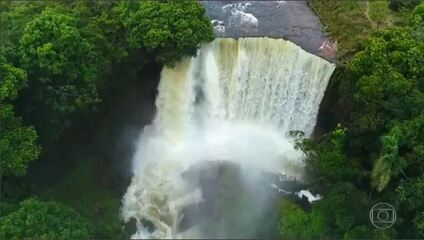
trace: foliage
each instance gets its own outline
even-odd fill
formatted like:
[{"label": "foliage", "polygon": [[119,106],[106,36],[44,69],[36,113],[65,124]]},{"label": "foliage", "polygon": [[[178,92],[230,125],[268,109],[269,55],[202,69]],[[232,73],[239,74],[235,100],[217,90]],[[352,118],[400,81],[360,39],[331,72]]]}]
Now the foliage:
[{"label": "foliage", "polygon": [[424,24],[424,3],[419,5],[418,5],[414,10],[410,19],[410,24],[413,26],[421,25]]},{"label": "foliage", "polygon": [[396,135],[392,135],[382,136],[382,147],[379,159],[377,159],[372,172],[372,181],[371,183],[373,187],[377,188],[378,191],[382,191],[386,186],[389,182],[392,176],[392,175],[397,176],[402,166],[403,162],[399,156],[398,143],[398,139]]},{"label": "foliage", "polygon": [[1,176],[21,176],[26,174],[28,163],[36,159],[40,152],[40,148],[37,144],[37,134],[33,126],[24,126],[22,122],[21,118],[15,116],[13,109],[12,101],[16,99],[20,90],[26,85],[26,74],[22,69],[16,68],[11,65],[6,63],[4,58],[1,56],[0,65],[0,75],[2,76],[2,80],[0,84],[0,102],[2,103],[0,107],[0,120],[1,124],[0,133],[0,159],[1,157],[0,166]]},{"label": "foliage", "polygon": [[327,226],[330,230],[330,236],[341,238],[347,233],[353,230],[354,228],[368,223],[369,219],[368,218],[369,207],[366,194],[362,192],[353,184],[344,182],[340,182],[333,185],[332,189],[324,196],[323,200],[319,201],[313,207],[314,210],[322,213],[325,217]]},{"label": "foliage", "polygon": [[280,205],[281,218],[279,222],[279,234],[282,239],[313,239],[322,238],[325,233],[325,224],[324,217],[319,213],[321,212],[314,211],[311,213],[307,213],[299,207],[292,203],[287,200],[283,200]]},{"label": "foliage", "polygon": [[302,150],[307,156],[306,162],[307,174],[317,185],[330,187],[334,183],[339,181],[356,178],[357,173],[357,168],[354,163],[348,160],[344,154],[345,135],[346,129],[338,125],[336,129],[322,137],[322,139],[318,142],[309,139],[305,139],[296,145],[297,148]]},{"label": "foliage", "polygon": [[[421,238],[422,234],[423,207],[421,203],[424,198],[422,194],[422,175],[424,168],[422,157],[424,153],[424,81],[424,45],[416,31],[420,31],[420,5],[411,17],[411,27],[396,28],[374,31],[347,65],[341,89],[346,98],[350,112],[350,118],[346,124],[349,128],[345,130],[342,147],[334,142],[325,141],[330,137],[337,139],[331,132],[318,141],[306,140],[301,148],[307,155],[306,163],[312,177],[311,182],[318,183],[324,198],[313,206],[313,210],[320,211],[326,218],[327,228],[331,229],[327,236],[348,239],[366,238],[389,239],[393,237]],[[392,203],[398,212],[398,221],[390,230],[379,231],[369,226],[367,214],[373,203],[384,201]],[[319,166],[326,165],[329,158],[324,156],[332,152],[336,152],[340,163],[355,165],[355,177],[329,178],[331,171],[324,171]],[[315,149],[327,149],[319,152]],[[344,171],[337,169],[338,173]],[[327,181],[321,180],[327,177]]]},{"label": "foliage", "polygon": [[389,134],[396,134],[397,137],[398,135],[399,154],[404,157],[408,168],[408,173],[411,173],[413,175],[418,175],[424,171],[424,164],[422,161],[422,157],[424,154],[424,111],[422,111],[421,114],[409,120],[403,121],[396,121],[393,123]]},{"label": "foliage", "polygon": [[36,159],[40,153],[40,149],[37,143],[37,134],[33,126],[23,126],[22,121],[19,117],[14,116],[12,105],[5,105],[3,104],[0,109],[1,133],[0,147],[1,151],[1,174],[4,176],[14,175],[19,176],[25,175],[27,171],[27,167],[28,163]]},{"label": "foliage", "polygon": [[342,1],[320,0],[312,0],[307,2],[318,16],[325,26],[325,30],[330,34],[331,38],[337,42],[339,60],[349,60],[360,48],[363,43],[371,34],[374,29],[386,29],[395,26],[405,26],[410,15],[410,11],[400,11],[402,12],[391,11],[388,6],[388,1]]},{"label": "foliage", "polygon": [[27,23],[29,22],[39,15],[47,6],[52,5],[52,1],[0,1],[1,6],[0,10],[1,16],[0,24],[1,34],[0,49],[1,53],[7,60],[9,62],[16,66],[19,63],[18,44]]},{"label": "foliage", "polygon": [[405,9],[414,9],[414,7],[424,1],[422,0],[390,0],[389,3],[390,8],[394,10],[399,11]]},{"label": "foliage", "polygon": [[3,201],[0,205],[0,219],[3,216],[5,216],[14,211],[19,207],[16,204],[12,203],[8,203]]},{"label": "foliage", "polygon": [[418,230],[421,235],[420,237],[424,236],[424,183],[424,175],[416,178],[407,180],[403,180],[400,185],[396,189],[396,201],[399,206],[403,216],[411,216],[412,221],[412,225]]},{"label": "foliage", "polygon": [[[320,213],[325,219],[325,225],[328,230],[326,237],[349,239],[367,238],[388,239],[394,237],[421,238],[423,234],[423,187],[422,182],[424,146],[424,43],[417,32],[420,24],[420,5],[411,18],[411,27],[397,28],[375,31],[365,40],[361,50],[348,63],[340,88],[350,113],[350,118],[347,122],[348,129],[339,127],[317,140],[304,140],[296,146],[306,154],[306,166],[311,184],[323,194],[323,199],[313,205],[312,210]],[[389,230],[377,230],[369,224],[368,213],[374,202],[390,202],[395,206],[398,213],[398,222]]]},{"label": "foliage", "polygon": [[394,123],[390,131],[398,136],[399,136],[399,152],[405,161],[405,166],[401,172],[402,174],[395,190],[396,194],[394,199],[397,203],[401,212],[402,216],[410,216],[404,220],[413,227],[411,237],[420,238],[424,237],[423,215],[424,211],[424,181],[423,177],[424,167],[424,163],[422,160],[422,156],[424,156],[424,110],[421,114],[412,119],[405,121],[398,121]]},{"label": "foliage", "polygon": [[111,72],[112,65],[118,63],[128,55],[128,45],[123,34],[120,34],[125,31],[123,24],[119,20],[119,13],[116,1],[71,1],[65,7],[70,10],[68,11],[75,19],[78,28],[82,37],[86,38],[93,45],[93,50],[97,53],[96,60],[98,67],[103,69],[103,75],[106,76]]},{"label": "foliage", "polygon": [[[97,74],[96,63],[97,54],[93,51],[93,45],[88,40],[81,36],[74,17],[59,12],[51,8],[47,8],[40,15],[27,24],[20,41],[21,66],[27,70],[29,76],[31,96],[27,101],[33,105],[28,109],[32,110],[31,115],[38,116],[37,127],[41,128],[41,123],[49,123],[50,133],[57,135],[73,121],[81,112],[90,107],[99,101],[97,94],[95,79]],[[44,134],[44,130],[40,133]]]},{"label": "foliage", "polygon": [[377,152],[379,147],[375,138],[379,136],[384,132],[388,130],[387,127],[394,119],[405,120],[419,113],[424,103],[424,99],[422,81],[424,70],[424,56],[422,53],[424,50],[424,44],[416,40],[409,29],[396,29],[387,30],[374,32],[371,38],[367,40],[363,50],[357,53],[348,66],[353,80],[349,90],[352,94],[351,105],[351,117],[352,129],[351,136],[358,143],[357,148],[368,153],[373,152]]},{"label": "foliage", "polygon": [[20,90],[26,86],[26,74],[24,70],[15,67],[7,63],[5,59],[2,55],[0,61],[1,80],[0,91],[0,101],[5,102],[5,101],[9,102],[16,99]]},{"label": "foliage", "polygon": [[127,39],[131,47],[136,48],[143,48],[148,52],[153,53],[155,57],[159,62],[172,65],[184,56],[194,56],[200,43],[209,42],[213,40],[212,26],[205,16],[205,11],[199,2],[190,0],[168,1],[153,2],[155,1],[124,2],[120,5],[122,21],[126,29]]},{"label": "foliage", "polygon": [[385,1],[370,1],[365,5],[367,6],[366,11],[368,17],[371,24],[373,30],[374,29],[387,28],[387,27],[392,25],[395,20],[394,12],[388,7],[389,2]]},{"label": "foliage", "polygon": [[54,197],[54,201],[59,201],[73,208],[84,217],[90,219],[92,223],[93,237],[97,239],[122,239],[122,227],[121,220],[119,216],[119,209],[121,205],[121,191],[115,193],[116,190],[110,187],[106,187],[100,182],[98,177],[95,173],[98,169],[98,162],[93,161],[85,156],[81,156],[78,160],[77,166],[71,170],[69,174],[64,176],[53,186],[48,189],[43,189],[39,196],[48,199]]},{"label": "foliage", "polygon": [[314,0],[309,2],[311,7],[318,15],[325,26],[327,32],[329,32],[333,40],[338,41],[338,54],[341,55],[354,51],[354,49],[358,48],[358,44],[363,41],[371,27],[370,23],[364,14],[365,6],[363,2],[357,1],[336,2],[328,0]]},{"label": "foliage", "polygon": [[0,218],[0,235],[2,239],[22,239],[26,238],[49,239],[89,239],[92,235],[92,230],[89,221],[83,218],[72,209],[62,204],[55,202],[43,202],[34,198],[30,198],[20,203],[19,208],[7,215]]}]

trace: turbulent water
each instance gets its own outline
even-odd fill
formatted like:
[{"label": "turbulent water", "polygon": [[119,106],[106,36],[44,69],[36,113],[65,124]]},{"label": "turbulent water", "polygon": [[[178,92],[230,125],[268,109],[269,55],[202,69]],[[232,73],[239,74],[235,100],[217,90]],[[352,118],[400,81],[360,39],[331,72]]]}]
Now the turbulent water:
[{"label": "turbulent water", "polygon": [[308,135],[312,133],[315,123],[319,106],[329,79],[334,69],[334,65],[314,55],[308,53],[291,42],[280,39],[258,38],[242,38],[237,40],[231,39],[218,39],[200,49],[196,58],[186,59],[179,63],[173,68],[166,67],[162,70],[158,96],[156,100],[157,113],[153,124],[145,128],[139,139],[133,163],[134,177],[123,199],[122,216],[126,222],[133,218],[137,220],[137,232],[131,237],[138,238],[153,238],[202,237],[202,231],[194,227],[184,232],[179,230],[179,224],[184,218],[182,211],[185,207],[202,202],[202,189],[194,188],[182,178],[181,174],[194,164],[204,161],[229,161],[239,164],[252,180],[250,169],[259,169],[296,178],[301,177],[302,162],[300,153],[294,149],[287,135],[289,130],[302,130]]}]

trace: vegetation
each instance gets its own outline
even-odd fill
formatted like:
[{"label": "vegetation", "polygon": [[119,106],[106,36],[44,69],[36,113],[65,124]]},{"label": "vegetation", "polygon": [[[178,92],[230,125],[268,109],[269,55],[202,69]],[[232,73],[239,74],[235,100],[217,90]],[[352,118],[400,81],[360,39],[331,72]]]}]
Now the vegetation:
[{"label": "vegetation", "polygon": [[365,39],[369,37],[373,30],[396,26],[403,26],[407,25],[407,21],[410,11],[396,11],[389,9],[389,1],[342,1],[320,0],[312,0],[307,3],[316,12],[325,26],[325,29],[333,40],[337,42],[339,59],[350,58],[358,51]]},{"label": "vegetation", "polygon": [[40,191],[39,196],[45,199],[53,199],[61,202],[74,209],[83,216],[91,220],[93,233],[96,238],[109,239],[119,239],[123,238],[122,227],[122,223],[119,214],[119,210],[121,203],[120,194],[116,197],[113,191],[109,188],[104,187],[96,181],[96,177],[94,173],[98,163],[88,159],[81,159],[82,163],[78,164],[67,176],[62,178],[60,182],[53,184],[48,190]]},{"label": "vegetation", "polygon": [[196,1],[74,1],[62,0],[58,1],[0,1],[1,33],[0,52],[1,56],[0,107],[1,134],[0,143],[1,170],[0,239],[20,239],[24,238],[55,239],[123,238],[119,212],[121,194],[100,182],[93,173],[98,171],[96,164],[102,164],[102,157],[91,158],[82,152],[80,158],[71,162],[73,169],[64,173],[60,182],[49,182],[47,191],[41,181],[32,181],[37,163],[56,166],[68,164],[63,152],[72,152],[72,147],[60,146],[79,122],[102,110],[107,111],[107,104],[124,93],[114,90],[124,85],[139,86],[140,72],[148,64],[173,64],[184,56],[194,56],[200,44],[213,40],[212,28],[201,5]]},{"label": "vegetation", "polygon": [[312,239],[323,238],[325,235],[325,221],[324,217],[321,213],[314,210],[309,214],[295,204],[287,200],[282,200],[280,206],[281,217],[278,228],[279,226],[280,236],[284,239]]},{"label": "vegetation", "polygon": [[195,56],[197,48],[199,43],[209,42],[213,40],[212,28],[208,19],[204,18],[205,11],[201,5],[194,1],[185,1],[166,1],[160,4],[151,1],[123,2],[120,7],[122,8],[121,18],[127,33],[127,39],[131,47],[136,48],[142,48],[154,55],[157,60],[163,63],[172,65],[183,56]]},{"label": "vegetation", "polygon": [[422,0],[390,0],[389,3],[390,8],[397,11],[405,9],[412,9],[418,5],[418,4],[422,2]]},{"label": "vegetation", "polygon": [[95,81],[97,68],[96,63],[97,56],[93,44],[82,36],[76,24],[76,20],[71,16],[64,14],[50,8],[46,8],[40,15],[33,20],[27,23],[19,42],[20,60],[21,66],[27,71],[31,86],[29,90],[32,94],[25,100],[33,106],[27,106],[29,113],[33,115],[32,111],[36,112],[37,117],[36,122],[48,123],[50,130],[58,134],[71,123],[77,114],[89,107],[99,102]]},{"label": "vegetation", "polygon": [[0,120],[1,124],[0,133],[0,155],[1,157],[0,168],[2,176],[23,176],[27,171],[27,166],[29,162],[35,160],[39,156],[40,148],[37,143],[37,133],[33,126],[24,126],[20,117],[15,116],[13,102],[17,97],[20,91],[26,84],[26,73],[21,69],[16,68],[11,65],[6,63],[4,58],[1,56],[0,63],[0,73],[2,77],[2,82],[0,86],[0,100],[1,104],[0,109]]},{"label": "vegetation", "polygon": [[[361,45],[352,47],[344,34],[338,35],[339,39],[355,53],[352,57],[343,59],[345,65],[338,69],[344,74],[337,74],[340,94],[348,113],[346,118],[338,118],[344,124],[343,128],[340,124],[334,129],[317,140],[303,139],[296,144],[306,155],[306,169],[311,188],[323,194],[323,199],[312,205],[311,209],[303,211],[294,207],[287,207],[286,213],[281,213],[280,235],[284,238],[319,238],[318,232],[329,238],[344,239],[372,238],[379,239],[404,238],[420,239],[424,237],[423,226],[423,217],[424,187],[423,182],[424,130],[424,48],[422,37],[424,3],[408,13],[404,22],[409,24],[402,27],[389,26],[372,29],[361,40]],[[397,212],[396,224],[386,230],[374,228],[369,222],[368,214],[372,206],[379,202],[387,202],[393,205]],[[297,231],[298,226],[314,226],[310,221],[317,216],[323,217],[325,233],[317,231],[304,235],[310,227],[303,227]],[[332,10],[348,8],[359,10],[363,3],[355,2],[339,2],[334,5]],[[336,34],[340,26],[333,25],[332,19],[327,19],[330,33]],[[313,1],[314,6],[319,8],[321,3]]]},{"label": "vegetation", "polygon": [[0,235],[2,239],[23,239],[27,238],[48,239],[88,239],[92,237],[92,230],[89,221],[83,218],[73,210],[59,203],[51,202],[43,202],[34,198],[30,198],[23,201],[19,204],[19,208],[6,216],[0,218]]}]

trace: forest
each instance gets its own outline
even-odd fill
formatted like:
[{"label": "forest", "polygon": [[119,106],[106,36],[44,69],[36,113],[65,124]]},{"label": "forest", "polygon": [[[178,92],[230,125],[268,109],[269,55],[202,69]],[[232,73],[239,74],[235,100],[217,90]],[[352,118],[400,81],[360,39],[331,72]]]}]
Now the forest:
[{"label": "forest", "polygon": [[[117,102],[132,91],[147,93],[141,98],[151,103],[155,97],[158,74],[164,65],[173,66],[184,57],[195,56],[200,44],[212,42],[215,38],[211,24],[201,4],[191,0],[171,1],[84,1],[60,0],[56,1],[0,1],[1,20],[0,145],[1,196],[0,201],[0,239],[124,239],[129,237],[119,216],[120,200],[129,182],[110,180],[118,177],[110,169],[116,166],[105,157],[92,155],[93,148],[107,150],[107,146],[97,146],[92,142],[107,136],[108,122]],[[379,15],[364,30],[347,25],[360,17],[346,15],[348,19],[336,18],[336,14],[352,13],[358,9],[346,0],[328,7],[328,1],[313,0],[309,3],[324,24],[332,39],[338,40],[340,56],[322,104],[327,108],[318,115],[318,123],[325,122],[325,133],[313,138],[306,138],[301,131],[291,132],[297,138],[295,147],[305,154],[307,183],[310,189],[321,194],[324,198],[307,207],[287,199],[281,199],[275,212],[279,214],[272,235],[282,239],[424,239],[424,2],[416,0],[395,1],[379,6],[381,11],[402,20],[386,23],[387,16]],[[390,202],[397,211],[397,220],[391,228],[379,229],[370,224],[369,209],[378,202]],[[60,182],[52,182],[53,177],[45,175],[53,173],[59,175]],[[144,125],[151,121],[151,116],[147,116]],[[340,31],[347,28],[356,32]]]}]

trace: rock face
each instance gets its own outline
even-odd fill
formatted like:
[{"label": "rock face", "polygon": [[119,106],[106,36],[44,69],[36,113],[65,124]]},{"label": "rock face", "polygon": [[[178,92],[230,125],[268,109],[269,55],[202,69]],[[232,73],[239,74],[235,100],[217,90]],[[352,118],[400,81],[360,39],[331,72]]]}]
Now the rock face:
[{"label": "rock face", "polygon": [[131,237],[135,232],[136,234],[137,228],[137,220],[135,218],[131,218],[127,223],[125,223],[124,227],[124,231],[126,235],[127,238]]},{"label": "rock face", "polygon": [[315,14],[308,6],[306,1],[201,1],[205,8],[207,14],[211,20],[215,33],[219,37],[228,37],[232,38],[247,37],[260,37],[283,38],[291,41],[300,46],[307,51],[331,61],[335,61],[337,48],[335,44],[328,38],[319,19]]}]

